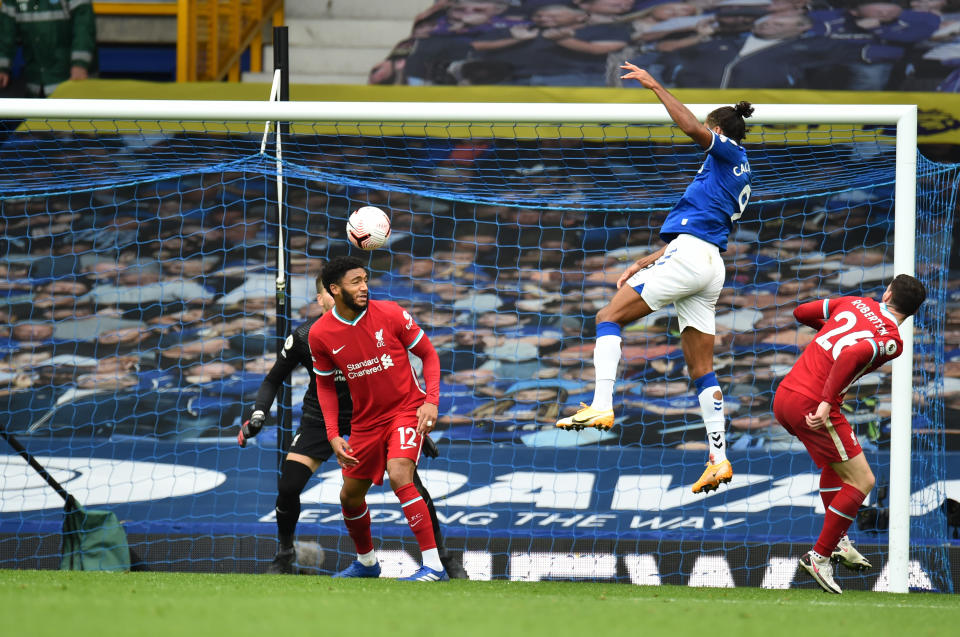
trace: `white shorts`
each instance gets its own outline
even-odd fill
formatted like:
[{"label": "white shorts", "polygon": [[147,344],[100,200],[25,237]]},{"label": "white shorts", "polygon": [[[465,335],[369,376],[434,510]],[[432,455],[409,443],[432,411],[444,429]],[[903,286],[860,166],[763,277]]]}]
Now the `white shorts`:
[{"label": "white shorts", "polygon": [[725,278],[725,267],[718,247],[691,235],[681,234],[669,243],[664,254],[656,262],[633,275],[626,282],[638,292],[651,309],[655,311],[673,303],[677,311],[680,331],[690,326],[705,334],[716,334],[715,321],[716,306]]}]

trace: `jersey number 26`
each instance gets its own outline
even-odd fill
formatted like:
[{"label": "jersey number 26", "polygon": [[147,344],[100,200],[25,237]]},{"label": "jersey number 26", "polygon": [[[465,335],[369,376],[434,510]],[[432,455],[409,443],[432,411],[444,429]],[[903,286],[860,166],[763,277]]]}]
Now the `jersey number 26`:
[{"label": "jersey number 26", "polygon": [[[836,315],[835,319],[842,324],[816,338],[816,343],[826,351],[831,353],[834,360],[838,358],[841,351],[846,347],[854,344],[861,339],[873,337],[873,332],[869,330],[850,331],[857,323],[856,315],[849,311],[843,311]],[[831,341],[835,337],[839,337],[835,342]]]}]

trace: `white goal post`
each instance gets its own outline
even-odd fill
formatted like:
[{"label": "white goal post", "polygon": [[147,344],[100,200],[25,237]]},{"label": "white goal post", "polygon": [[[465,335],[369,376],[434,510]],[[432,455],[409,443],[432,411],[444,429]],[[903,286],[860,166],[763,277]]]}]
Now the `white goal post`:
[{"label": "white goal post", "polygon": [[[658,104],[393,102],[315,102],[158,100],[0,99],[0,119],[139,120],[329,122],[397,122],[589,124],[608,123],[631,124],[667,124],[671,121],[665,109]],[[915,251],[917,143],[917,105],[813,105],[757,104],[749,125],[760,124],[865,124],[896,125],[896,158],[894,258],[894,273],[915,274]],[[913,340],[913,319],[908,319],[901,328],[904,351],[892,364],[892,427],[890,449],[889,592],[908,592],[910,519]],[[701,120],[718,105],[695,104],[687,106]]]}]

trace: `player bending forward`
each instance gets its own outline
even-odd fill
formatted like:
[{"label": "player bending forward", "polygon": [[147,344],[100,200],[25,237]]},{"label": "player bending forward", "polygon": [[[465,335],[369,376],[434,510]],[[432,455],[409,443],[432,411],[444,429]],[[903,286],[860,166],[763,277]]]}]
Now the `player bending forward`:
[{"label": "player bending forward", "polygon": [[[309,330],[319,318],[299,325],[286,340],[278,358],[266,376],[257,393],[253,412],[238,434],[238,442],[242,447],[263,428],[266,416],[281,386],[299,365],[309,371],[310,383],[304,395],[301,425],[293,439],[281,468],[276,503],[276,518],[279,547],[274,559],[266,572],[270,574],[293,574],[295,557],[294,536],[301,509],[300,495],[314,472],[333,454],[316,394],[312,360],[308,342]],[[466,574],[458,560],[446,552],[442,544],[440,529],[431,497],[414,470],[413,482],[428,508],[441,561],[450,578],[467,578]],[[343,375],[338,372],[334,375],[339,406],[338,427],[341,435],[349,435],[352,405],[348,387]],[[332,309],[335,300],[323,288],[322,273],[317,276],[317,301],[325,313]],[[436,445],[428,438],[424,438],[424,453],[434,458],[437,454]]]},{"label": "player bending forward", "polygon": [[[372,482],[381,485],[385,469],[421,551],[423,566],[413,575],[401,579],[420,581],[449,580],[439,556],[429,512],[413,481],[424,438],[437,423],[440,371],[439,357],[428,338],[409,313],[393,302],[368,300],[368,274],[362,262],[352,257],[336,257],[327,264],[322,275],[323,285],[335,301],[334,308],[313,324],[308,337],[316,376],[317,393],[327,430],[327,436],[341,466],[344,481],[340,496],[345,525],[357,548],[358,559],[334,577],[379,577],[381,570],[372,544],[370,515],[364,498]],[[349,444],[339,433],[337,426],[337,397],[333,376],[338,369],[345,376],[353,402],[352,428]],[[420,387],[407,358],[408,349],[422,360],[426,392]]]},{"label": "player bending forward", "polygon": [[716,109],[709,114],[704,125],[680,102],[645,71],[628,62],[620,67],[629,71],[622,79],[634,79],[654,92],[678,127],[706,151],[706,159],[692,182],[667,217],[660,231],[660,238],[668,244],[656,252],[637,260],[618,279],[616,293],[610,303],[597,313],[596,340],[594,359],[596,382],[593,400],[574,415],[558,421],[557,426],[568,429],[596,428],[609,429],[615,424],[612,404],[614,383],[621,354],[621,331],[624,326],[672,303],[678,314],[682,349],[689,374],[695,385],[709,445],[707,468],[691,490],[696,493],[710,491],[732,479],[733,471],[726,455],[724,401],[713,367],[716,304],[725,278],[725,269],[722,257],[733,222],[741,216],[750,196],[750,169],[745,149],[739,145],[745,134],[745,120],[754,110],[748,101]]},{"label": "player bending forward", "polygon": [[775,418],[788,432],[800,439],[821,471],[820,492],[825,510],[825,521],[815,546],[800,559],[800,566],[810,574],[825,591],[838,594],[842,592],[834,579],[832,561],[836,561],[853,570],[869,569],[871,565],[853,546],[846,534],[861,504],[874,485],[875,479],[852,428],[840,411],[845,392],[861,377],[900,355],[903,348],[898,326],[916,312],[927,296],[922,283],[914,277],[901,274],[890,283],[879,301],[851,296],[804,303],[793,311],[797,320],[819,331],[814,341],[806,347],[795,365],[777,388],[773,405]]}]

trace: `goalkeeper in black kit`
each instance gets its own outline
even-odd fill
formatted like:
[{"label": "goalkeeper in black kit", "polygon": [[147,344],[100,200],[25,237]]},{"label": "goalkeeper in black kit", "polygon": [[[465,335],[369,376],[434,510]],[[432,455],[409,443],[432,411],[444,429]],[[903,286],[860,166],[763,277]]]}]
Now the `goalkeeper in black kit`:
[{"label": "goalkeeper in black kit", "polygon": [[[297,327],[286,340],[276,362],[266,376],[257,393],[253,412],[240,429],[237,440],[242,447],[262,429],[268,412],[283,382],[301,364],[310,374],[310,384],[304,396],[300,429],[296,433],[281,467],[276,504],[276,516],[279,546],[276,556],[266,572],[273,574],[293,574],[296,557],[294,542],[295,531],[301,510],[300,495],[310,478],[322,463],[333,455],[317,396],[313,363],[308,343],[308,335],[315,319]],[[415,470],[414,484],[425,502],[429,511],[440,557],[449,577],[466,579],[467,575],[459,561],[448,553],[442,543],[439,524],[431,497]],[[338,423],[341,436],[349,436],[352,404],[346,381],[338,371],[335,381],[339,402],[339,414]],[[316,280],[318,302],[325,312],[334,306],[334,300],[322,286],[322,278],[319,274]],[[430,457],[438,456],[436,444],[425,435],[423,453]]]}]

